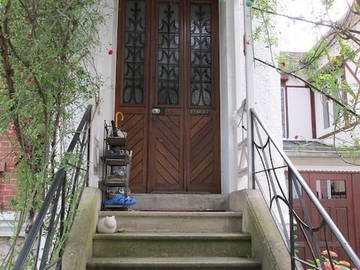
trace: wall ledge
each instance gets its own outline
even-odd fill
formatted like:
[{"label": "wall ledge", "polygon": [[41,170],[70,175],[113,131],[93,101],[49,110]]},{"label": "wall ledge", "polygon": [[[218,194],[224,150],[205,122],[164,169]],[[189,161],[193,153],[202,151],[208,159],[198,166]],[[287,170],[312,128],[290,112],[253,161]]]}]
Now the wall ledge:
[{"label": "wall ledge", "polygon": [[231,211],[241,211],[243,214],[243,231],[251,234],[252,240],[252,255],[262,261],[262,269],[271,270],[287,270],[291,269],[291,265],[290,254],[274,221],[262,196],[258,190],[244,189],[246,190],[236,191],[230,194],[229,206]]}]

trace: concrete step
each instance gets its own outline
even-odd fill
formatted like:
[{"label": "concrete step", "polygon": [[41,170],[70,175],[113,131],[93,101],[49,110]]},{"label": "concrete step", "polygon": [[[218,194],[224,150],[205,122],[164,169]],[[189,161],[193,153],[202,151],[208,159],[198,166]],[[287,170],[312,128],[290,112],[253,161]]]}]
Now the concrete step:
[{"label": "concrete step", "polygon": [[184,257],[209,257],[213,256],[220,257],[250,257],[251,253],[251,239],[249,234],[237,233],[118,233],[116,234],[95,234],[93,240],[93,257]]},{"label": "concrete step", "polygon": [[242,232],[242,214],[238,212],[165,212],[143,211],[129,211],[125,212],[113,211],[101,211],[99,214],[100,217],[109,216],[115,216],[118,224],[118,229],[127,232],[192,232],[196,233],[203,232]]},{"label": "concrete step", "polygon": [[224,211],[228,209],[228,195],[220,194],[156,194],[153,193],[149,194],[131,194],[137,200],[137,204],[130,208],[134,210],[161,211]]},{"label": "concrete step", "polygon": [[261,270],[261,263],[257,260],[246,258],[222,257],[201,257],[181,258],[177,257],[159,258],[94,258],[89,261],[87,265],[87,270],[132,269],[130,270],[138,269],[155,270],[160,269],[165,270],[169,269],[186,270],[200,269],[221,270],[225,269],[228,270]]}]

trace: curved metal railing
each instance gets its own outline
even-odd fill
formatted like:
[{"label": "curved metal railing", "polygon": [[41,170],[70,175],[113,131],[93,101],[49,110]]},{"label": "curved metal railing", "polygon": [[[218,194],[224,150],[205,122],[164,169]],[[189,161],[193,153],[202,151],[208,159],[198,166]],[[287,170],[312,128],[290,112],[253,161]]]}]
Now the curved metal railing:
[{"label": "curved metal railing", "polygon": [[[291,257],[291,269],[333,269],[354,269],[352,267],[360,268],[360,262],[359,258],[311,189],[294,165],[273,137],[254,110],[250,108],[250,126],[243,122],[247,118],[245,104],[237,111],[238,126],[246,135],[248,128],[252,129],[250,139],[243,135],[243,140],[251,140],[252,149],[241,150],[247,152],[247,157],[252,159],[251,168],[244,167],[244,162],[239,162],[239,172],[250,168],[252,177],[252,188],[260,190],[282,235]],[[345,266],[347,262],[341,262],[343,268],[340,268],[339,260],[348,260],[351,266]],[[244,142],[238,145],[246,145]]]}]

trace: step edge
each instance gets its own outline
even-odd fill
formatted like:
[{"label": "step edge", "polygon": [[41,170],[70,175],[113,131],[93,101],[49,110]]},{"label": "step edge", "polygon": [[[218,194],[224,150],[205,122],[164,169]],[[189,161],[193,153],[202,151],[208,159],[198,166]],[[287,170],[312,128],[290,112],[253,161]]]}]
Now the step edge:
[{"label": "step edge", "polygon": [[130,211],[126,212],[112,211],[99,211],[99,216],[104,217],[102,216],[107,216],[130,217],[180,217],[178,218],[185,217],[231,217],[240,218],[243,216],[241,212],[184,212],[152,211]]},{"label": "step edge", "polygon": [[195,240],[197,239],[202,240],[251,240],[251,235],[247,233],[179,233],[157,232],[124,232],[126,233],[121,233],[103,234],[97,233],[93,235],[93,240],[129,240],[133,239],[154,240],[172,239]]},{"label": "step edge", "polygon": [[142,257],[128,258],[106,257],[101,257],[99,258],[90,258],[87,263],[88,266],[96,266],[100,265],[115,266],[119,265],[124,266],[130,265],[135,266],[147,265],[148,266],[155,265],[153,266],[160,265],[164,266],[171,265],[183,266],[202,265],[204,266],[209,265],[219,266],[224,265],[228,266],[232,265],[236,266],[241,265],[261,266],[261,261],[255,258],[237,257],[169,257],[165,258],[161,257]]}]

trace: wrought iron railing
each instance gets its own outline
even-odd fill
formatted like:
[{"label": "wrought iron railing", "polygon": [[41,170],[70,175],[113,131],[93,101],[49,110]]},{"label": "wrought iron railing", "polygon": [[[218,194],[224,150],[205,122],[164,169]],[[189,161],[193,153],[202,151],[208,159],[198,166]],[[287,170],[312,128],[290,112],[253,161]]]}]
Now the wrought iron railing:
[{"label": "wrought iron railing", "polygon": [[35,269],[43,270],[50,269],[60,269],[61,258],[66,238],[71,228],[82,192],[88,180],[90,126],[92,105],[89,105],[81,120],[75,133],[62,159],[62,169],[58,170],[46,195],[43,203],[27,235],[24,243],[12,270]]},{"label": "wrought iron railing", "polygon": [[[338,265],[340,260],[348,260],[353,268],[360,269],[360,260],[334,222],[304,179],[270,133],[253,109],[249,109],[250,115],[250,120],[247,124],[246,106],[244,102],[242,106],[237,112],[238,126],[242,131],[242,140],[239,144],[240,152],[245,151],[245,156],[252,159],[251,168],[247,168],[241,154],[239,160],[239,177],[245,176],[244,170],[249,170],[252,177],[250,184],[253,189],[259,189],[268,205],[270,211],[288,249],[291,257],[291,269],[329,269],[333,270],[342,269],[354,269],[352,268],[342,268]],[[251,139],[251,149],[247,149],[244,141]],[[248,133],[252,135],[247,139]],[[248,129],[253,129],[249,133]]]}]

